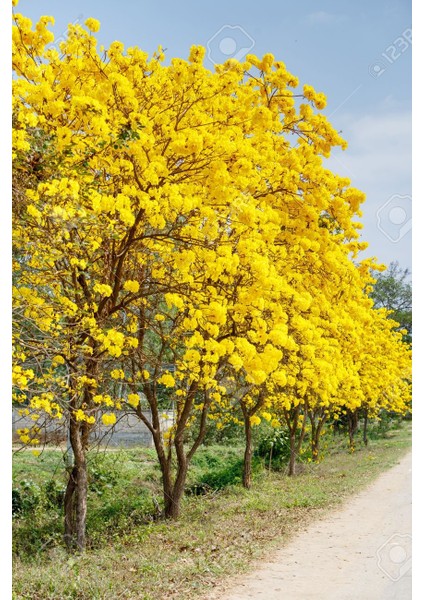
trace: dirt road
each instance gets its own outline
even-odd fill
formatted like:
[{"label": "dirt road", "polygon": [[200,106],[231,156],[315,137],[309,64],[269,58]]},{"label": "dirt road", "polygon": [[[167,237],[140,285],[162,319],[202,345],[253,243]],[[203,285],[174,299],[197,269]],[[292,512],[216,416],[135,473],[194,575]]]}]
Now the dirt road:
[{"label": "dirt road", "polygon": [[395,467],[383,474],[370,486],[349,501],[340,509],[308,527],[282,549],[273,553],[272,561],[262,565],[248,576],[241,576],[233,582],[229,592],[209,596],[221,600],[408,600],[412,597],[411,584],[411,454],[407,454]]}]

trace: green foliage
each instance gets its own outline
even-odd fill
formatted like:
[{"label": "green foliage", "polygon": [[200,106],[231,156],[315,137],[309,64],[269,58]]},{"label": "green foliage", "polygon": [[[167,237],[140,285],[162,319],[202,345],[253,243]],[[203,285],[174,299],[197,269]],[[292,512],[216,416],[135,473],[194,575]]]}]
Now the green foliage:
[{"label": "green foliage", "polygon": [[[229,486],[241,483],[243,468],[243,459],[238,459],[233,462],[228,464],[224,467],[212,469],[204,473],[197,485],[201,487],[200,488],[217,490]],[[260,461],[252,461],[252,472],[257,473],[261,466]]]},{"label": "green foliage", "polygon": [[214,426],[209,427],[204,440],[204,445],[208,446],[216,444],[228,445],[233,446],[238,445],[242,445],[244,442],[245,435],[243,426],[233,421],[224,424],[221,430]]},{"label": "green foliage", "polygon": [[43,489],[45,497],[45,502],[48,507],[61,508],[63,505],[65,493],[65,486],[55,480],[52,479],[44,485]]},{"label": "green foliage", "polygon": [[412,285],[409,279],[411,274],[408,269],[402,269],[397,262],[392,262],[386,271],[381,273],[378,272],[373,274],[376,280],[374,287],[370,295],[374,301],[376,308],[383,307],[392,311],[391,318],[398,322],[401,328],[406,329],[407,333],[404,336],[404,341],[408,343],[412,343]]},{"label": "green foliage", "polygon": [[290,446],[289,433],[287,429],[282,428],[280,429],[272,429],[261,438],[256,449],[256,455],[270,461],[274,467],[279,466],[289,460],[290,454]]},{"label": "green foliage", "polygon": [[117,484],[118,476],[114,464],[109,464],[112,462],[106,459],[105,460],[105,455],[97,455],[89,464],[88,472],[89,480],[89,490],[100,496],[102,496],[106,489],[111,489]]},{"label": "green foliage", "polygon": [[41,490],[39,485],[28,479],[25,479],[20,482],[19,486],[12,489],[12,515],[14,516],[22,514],[27,514],[33,512],[37,506],[39,506],[41,498]]},{"label": "green foliage", "polygon": [[[228,447],[215,445],[204,448],[193,457],[192,466],[189,483],[186,489],[187,495],[200,495],[209,491],[221,489],[225,487],[237,484],[241,482],[243,466],[242,451],[241,447]],[[256,461],[254,465],[256,472],[260,466]]]},{"label": "green foliage", "polygon": [[53,508],[62,508],[64,498],[65,488],[61,483],[53,479],[51,479],[41,485],[30,479],[24,479],[12,488],[12,516],[32,515],[38,509],[45,510],[49,510]]},{"label": "green foliage", "polygon": [[388,436],[389,432],[400,429],[402,425],[402,417],[397,414],[387,411],[383,410],[380,414],[378,420],[372,421],[368,428],[368,438],[375,440],[381,438],[385,438]]}]

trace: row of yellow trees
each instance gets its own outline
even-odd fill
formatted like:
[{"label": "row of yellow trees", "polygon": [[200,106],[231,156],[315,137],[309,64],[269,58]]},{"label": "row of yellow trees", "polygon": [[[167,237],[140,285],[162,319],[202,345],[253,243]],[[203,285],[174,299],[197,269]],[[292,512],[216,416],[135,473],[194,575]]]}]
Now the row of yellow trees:
[{"label": "row of yellow trees", "polygon": [[[14,14],[13,41],[14,251],[14,401],[35,418],[67,419],[74,458],[65,497],[65,531],[69,547],[84,548],[87,504],[87,454],[92,430],[100,419],[111,427],[123,410],[136,413],[152,433],[163,477],[165,516],[177,517],[189,463],[210,426],[221,427],[241,410],[246,438],[244,485],[251,486],[251,428],[263,418],[288,426],[291,436],[293,463],[305,417],[311,418],[316,449],[324,420],[361,407],[375,415],[382,407],[402,413],[409,404],[409,352],[386,311],[373,309],[369,294],[373,261],[353,262],[364,245],[358,239],[360,208],[364,195],[324,166],[332,147],[346,145],[321,112],[326,98],[307,85],[297,92],[298,82],[281,61],[248,55],[244,64],[231,59],[212,72],[203,66],[204,48],[192,47],[188,61],[176,58],[165,64],[161,49],[152,58],[137,47],[126,48],[116,41],[106,50],[98,47],[94,34],[100,26],[94,18],[69,28],[67,39],[54,48],[49,16],[35,24],[20,14]],[[165,437],[161,429],[164,389],[176,406],[175,424]],[[37,444],[37,422],[32,429],[21,431],[22,442]]]}]

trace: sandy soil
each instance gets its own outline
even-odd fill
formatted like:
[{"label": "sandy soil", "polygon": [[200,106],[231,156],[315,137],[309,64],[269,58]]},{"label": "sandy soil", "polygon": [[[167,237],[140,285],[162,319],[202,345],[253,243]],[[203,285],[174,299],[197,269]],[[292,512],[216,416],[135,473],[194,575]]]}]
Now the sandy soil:
[{"label": "sandy soil", "polygon": [[263,563],[248,575],[238,577],[230,582],[231,588],[225,592],[215,591],[209,596],[211,600],[409,600],[412,596],[411,571],[411,454],[408,454],[393,468],[383,474],[370,486],[344,504],[342,508],[309,526],[287,545],[273,553],[272,562]]}]

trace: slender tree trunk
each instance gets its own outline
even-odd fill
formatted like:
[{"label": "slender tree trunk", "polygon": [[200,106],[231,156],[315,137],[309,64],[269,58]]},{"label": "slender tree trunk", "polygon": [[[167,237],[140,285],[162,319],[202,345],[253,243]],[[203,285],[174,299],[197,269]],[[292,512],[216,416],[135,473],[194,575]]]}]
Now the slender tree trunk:
[{"label": "slender tree trunk", "polygon": [[176,519],[180,516],[180,511],[181,501],[184,494],[185,484],[186,479],[187,475],[187,465],[179,467],[177,473],[176,479],[173,487],[171,495],[165,505],[165,517],[171,519]]},{"label": "slender tree trunk", "polygon": [[296,436],[298,428],[298,424],[300,413],[300,404],[294,409],[290,410],[284,410],[284,416],[286,424],[289,430],[290,452],[288,471],[289,476],[295,475],[296,471],[296,459],[300,452],[305,433],[306,419],[304,416],[300,433],[296,441]]},{"label": "slender tree trunk", "polygon": [[[68,551],[74,551],[81,552],[85,550],[86,542],[86,528],[88,485],[87,461],[86,459],[89,435],[93,426],[85,421],[77,421],[73,414],[74,410],[80,408],[81,397],[77,394],[73,394],[70,404],[69,437],[69,442],[72,449],[73,460],[72,469],[69,473],[68,485],[65,493],[64,512],[65,540]],[[95,358],[91,357],[86,361],[86,373],[89,378],[95,379],[98,366]],[[86,408],[92,407],[93,388],[88,387],[84,388],[82,400]],[[95,354],[95,342],[92,343],[93,357]]]},{"label": "slender tree trunk", "polygon": [[250,489],[252,484],[252,457],[253,453],[252,438],[252,427],[250,422],[250,418],[247,410],[243,410],[244,417],[245,435],[245,448],[242,481],[243,485],[246,489]]},{"label": "slender tree trunk", "polygon": [[311,445],[312,459],[315,463],[318,459],[319,453],[319,442],[317,434],[317,425],[315,419],[315,415],[310,414],[309,417],[310,417],[311,425]]},{"label": "slender tree trunk", "polygon": [[[165,518],[173,519],[177,519],[180,514],[181,501],[184,495],[186,479],[191,459],[203,440],[206,432],[206,421],[211,402],[210,396],[206,392],[206,395],[201,416],[199,430],[191,448],[186,454],[184,447],[184,439],[185,425],[187,417],[184,422],[181,416],[177,426],[173,445],[176,451],[177,468],[174,481],[173,479],[171,455],[173,446],[169,447],[166,454],[160,426],[156,399],[152,396],[150,402],[152,414],[153,427],[148,425],[152,433],[155,446],[161,469],[163,481],[164,513]],[[193,387],[191,394],[193,398],[198,387]],[[187,415],[191,406],[190,404],[186,409]],[[137,413],[142,417],[141,408]]]},{"label": "slender tree trunk", "polygon": [[69,551],[73,549],[73,543],[75,528],[75,513],[73,499],[75,491],[77,475],[77,470],[74,465],[69,472],[69,476],[64,498],[65,533],[64,540]]},{"label": "slender tree trunk", "polygon": [[70,425],[70,440],[73,452],[74,462],[69,478],[65,494],[64,509],[65,541],[68,551],[84,551],[86,543],[86,526],[88,483],[85,441],[88,436],[88,431],[85,431],[82,423],[76,421],[71,416]]},{"label": "slender tree trunk", "polygon": [[319,417],[315,423],[315,415],[311,419],[311,423],[312,427],[311,436],[312,459],[314,462],[318,462],[319,458],[320,440],[322,428],[323,427],[327,417],[325,416]]},{"label": "slender tree trunk", "polygon": [[318,462],[319,458],[319,438],[316,434],[316,431],[315,433],[312,437],[311,443],[312,453],[312,459],[314,462]]},{"label": "slender tree trunk", "polygon": [[77,483],[76,510],[76,543],[78,551],[84,551],[86,544],[86,528],[87,506],[88,484],[87,466],[85,452],[83,452],[78,460]]},{"label": "slender tree trunk", "polygon": [[302,446],[306,431],[306,415],[304,412],[303,416],[301,432],[297,442],[297,446],[296,451],[297,449],[297,454],[300,455],[300,451]]},{"label": "slender tree trunk", "polygon": [[167,512],[169,512],[172,505],[173,489],[171,468],[171,455],[166,455],[163,445],[160,428],[152,431],[154,443],[162,475],[162,482],[164,506],[164,515],[168,517]]},{"label": "slender tree trunk", "polygon": [[184,493],[184,489],[188,468],[188,464],[187,457],[184,450],[184,444],[183,440],[184,428],[177,426],[177,432],[174,439],[174,444],[176,452],[177,464],[177,470],[171,496],[165,506],[165,518],[177,519],[179,517],[181,500]]},{"label": "slender tree trunk", "polygon": [[252,483],[252,459],[253,455],[252,432],[252,426],[250,420],[251,416],[255,415],[263,405],[265,398],[265,393],[262,388],[259,392],[256,402],[253,407],[248,408],[243,400],[244,394],[238,399],[243,413],[245,434],[245,448],[243,470],[242,481],[243,487],[250,490]]},{"label": "slender tree trunk", "polygon": [[368,444],[367,430],[368,422],[368,410],[365,410],[364,422],[363,435],[363,440],[365,445],[367,446]]},{"label": "slender tree trunk", "polygon": [[332,428],[333,426],[333,434],[335,434],[339,432],[339,422],[338,420],[334,420],[333,423]]},{"label": "slender tree trunk", "polygon": [[358,427],[358,416],[357,411],[352,412],[351,410],[348,414],[349,441],[350,450],[353,451],[355,448],[355,442],[354,437],[357,431]]},{"label": "slender tree trunk", "polygon": [[285,422],[289,431],[289,447],[290,451],[289,458],[288,471],[288,475],[291,476],[295,474],[296,458],[296,433],[299,411],[299,407],[296,407],[296,409],[288,410],[285,409],[283,412]]}]

